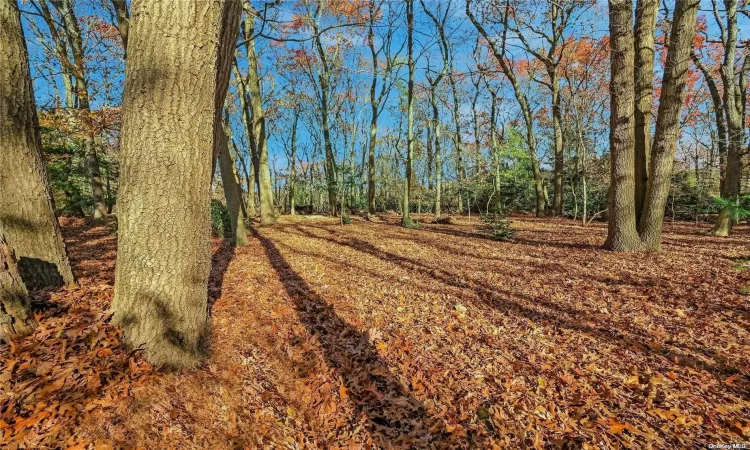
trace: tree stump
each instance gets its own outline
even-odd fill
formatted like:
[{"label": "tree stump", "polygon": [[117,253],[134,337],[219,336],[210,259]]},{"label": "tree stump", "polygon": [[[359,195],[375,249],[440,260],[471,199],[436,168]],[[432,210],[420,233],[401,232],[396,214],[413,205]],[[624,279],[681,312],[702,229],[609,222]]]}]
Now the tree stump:
[{"label": "tree stump", "polygon": [[36,320],[31,312],[27,288],[20,277],[15,254],[6,241],[4,235],[0,234],[0,340],[7,342],[32,333],[36,325]]}]

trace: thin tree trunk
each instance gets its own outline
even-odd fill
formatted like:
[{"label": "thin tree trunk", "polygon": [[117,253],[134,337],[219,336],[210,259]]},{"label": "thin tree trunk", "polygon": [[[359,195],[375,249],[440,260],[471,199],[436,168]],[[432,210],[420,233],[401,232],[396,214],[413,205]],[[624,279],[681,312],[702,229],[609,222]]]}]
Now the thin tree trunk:
[{"label": "thin tree trunk", "polygon": [[[255,138],[258,161],[256,167],[256,176],[258,180],[261,220],[261,225],[270,225],[276,223],[276,219],[268,155],[266,129],[265,116],[262,104],[262,99],[256,53],[253,38],[247,43],[248,75],[248,81],[253,122],[253,134]],[[246,35],[248,39],[254,35],[254,17],[248,8],[249,2],[245,2],[245,23]]]},{"label": "thin tree trunk", "polygon": [[207,286],[210,269],[210,188],[212,160],[222,130],[218,113],[223,105],[229,78],[230,63],[240,19],[241,4],[230,0],[216,0],[201,2],[175,2],[164,0],[135,0],[133,4],[124,92],[118,242],[113,322],[123,327],[125,343],[134,348],[142,347],[148,360],[158,366],[193,367],[205,355],[208,333]]},{"label": "thin tree trunk", "polygon": [[559,217],[563,215],[563,182],[564,160],[564,138],[562,128],[562,117],[561,98],[559,82],[559,77],[557,74],[556,67],[552,66],[549,69],[549,74],[552,98],[553,137],[554,139],[554,185],[553,210],[554,215]]},{"label": "thin tree trunk", "polygon": [[19,259],[19,271],[27,287],[32,290],[75,283],[58,222],[55,216],[53,198],[48,184],[46,168],[43,158],[33,88],[29,70],[28,55],[19,13],[15,0],[0,0],[0,126],[2,141],[0,156],[0,228]]},{"label": "thin tree trunk", "polygon": [[685,95],[685,84],[689,67],[692,42],[695,35],[696,15],[700,0],[682,0],[676,2],[670,35],[669,46],[665,67],[656,125],[656,131],[651,160],[649,182],[640,227],[641,231],[640,236],[647,250],[660,251],[662,225],[670,187],[674,159],[679,132],[681,111]]},{"label": "thin tree trunk", "polygon": [[414,133],[413,129],[414,115],[414,75],[415,67],[413,54],[414,13],[413,8],[414,4],[413,0],[407,0],[406,6],[407,10],[407,38],[408,60],[408,69],[409,75],[407,93],[408,97],[407,116],[407,145],[404,189],[402,213],[402,226],[411,226],[412,222],[410,216],[410,199],[412,184],[412,163],[414,148]]},{"label": "thin tree trunk", "polygon": [[219,136],[219,166],[231,228],[231,241],[234,246],[239,247],[248,245],[247,232],[243,220],[241,208],[240,186],[238,185],[235,173],[235,165],[228,148],[226,135],[223,129]]},{"label": "thin tree trunk", "polygon": [[634,48],[632,18],[632,0],[609,0],[609,19],[611,50],[610,56],[611,70],[610,101],[610,133],[611,179],[609,206],[609,218],[608,235],[604,246],[610,250],[626,252],[639,251],[641,243],[637,232],[635,219],[634,140],[634,81],[633,76]]},{"label": "thin tree trunk", "polygon": [[296,173],[296,161],[297,139],[297,129],[300,112],[299,108],[295,109],[295,113],[292,130],[291,145],[290,172],[290,186],[289,190],[290,202],[290,213],[293,217],[296,213],[295,208],[295,195]]}]

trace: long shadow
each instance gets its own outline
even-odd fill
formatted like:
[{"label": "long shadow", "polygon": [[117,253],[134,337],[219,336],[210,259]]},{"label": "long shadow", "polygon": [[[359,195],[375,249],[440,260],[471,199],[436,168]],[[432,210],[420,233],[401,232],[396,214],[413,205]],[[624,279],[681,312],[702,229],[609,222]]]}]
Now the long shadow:
[{"label": "long shadow", "polygon": [[338,372],[349,392],[349,399],[360,415],[366,418],[367,426],[375,442],[383,448],[451,448],[450,439],[439,420],[431,416],[424,405],[408,393],[406,389],[391,373],[389,367],[379,356],[367,335],[354,328],[336,314],[334,308],[301,277],[294,270],[271,240],[252,230],[253,235],[260,241],[270,262],[296,309],[300,320],[308,330],[311,336],[316,336],[321,344],[327,364]]},{"label": "long shadow", "polygon": [[208,286],[208,311],[210,316],[213,305],[221,296],[225,274],[226,274],[228,267],[234,256],[235,252],[235,248],[230,239],[224,239],[217,250],[213,253],[211,261],[211,269]]},{"label": "long shadow", "polygon": [[[326,240],[332,243],[349,247],[401,266],[407,269],[421,272],[446,285],[464,289],[468,288],[472,290],[477,300],[505,314],[516,314],[538,323],[548,322],[569,330],[583,333],[595,339],[600,339],[624,347],[637,349],[646,355],[663,357],[679,365],[697,370],[705,370],[721,380],[727,375],[742,373],[739,369],[730,365],[727,359],[709,350],[687,348],[709,359],[715,359],[716,364],[707,363],[681,351],[674,351],[664,348],[653,348],[647,335],[634,330],[624,331],[628,328],[616,325],[613,329],[604,325],[592,326],[584,323],[581,319],[583,311],[567,308],[540,298],[533,298],[514,292],[483,286],[475,280],[462,280],[441,269],[437,270],[410,258],[382,250],[368,242],[349,236],[344,241],[324,238],[310,233],[311,237]],[[528,307],[513,299],[515,297],[545,308],[550,312],[543,311]],[[742,385],[750,384],[750,377],[743,374],[744,381]],[[741,395],[746,398],[750,397],[750,391]],[[671,345],[677,348],[676,342]]]}]

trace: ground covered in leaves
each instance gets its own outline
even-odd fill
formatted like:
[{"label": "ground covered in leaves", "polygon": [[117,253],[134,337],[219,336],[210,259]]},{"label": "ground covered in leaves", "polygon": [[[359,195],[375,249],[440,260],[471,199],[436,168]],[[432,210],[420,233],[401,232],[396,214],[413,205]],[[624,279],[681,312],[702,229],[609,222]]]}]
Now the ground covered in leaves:
[{"label": "ground covered in leaves", "polygon": [[65,220],[63,226],[80,288],[39,293],[36,300],[47,305],[37,311],[41,327],[18,345],[0,347],[0,444],[10,448],[176,448],[187,449],[264,448],[479,448],[689,448],[700,444],[750,442],[750,231],[743,225],[731,239],[703,236],[706,227],[688,223],[666,224],[662,254],[616,254],[599,249],[607,229],[603,223],[585,227],[568,220],[513,217],[517,233],[512,243],[487,240],[466,217],[450,225],[423,223],[420,229],[399,228],[397,216],[382,216],[371,222],[360,220],[345,226],[332,219],[283,217],[279,225],[251,232],[249,247],[236,250],[215,240],[211,283],[212,355],[199,370],[163,374],[120,346],[119,331],[108,324],[117,238],[104,227],[90,228],[80,221]]}]

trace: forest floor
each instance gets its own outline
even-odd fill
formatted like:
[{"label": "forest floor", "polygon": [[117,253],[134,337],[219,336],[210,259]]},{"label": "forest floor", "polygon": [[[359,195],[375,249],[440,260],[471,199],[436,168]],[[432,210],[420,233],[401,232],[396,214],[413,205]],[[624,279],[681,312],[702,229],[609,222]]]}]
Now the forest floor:
[{"label": "forest floor", "polygon": [[452,225],[423,224],[420,229],[402,229],[396,216],[380,216],[376,223],[356,219],[346,227],[331,219],[282,217],[279,226],[251,231],[250,246],[236,250],[215,239],[211,282],[212,354],[202,367],[189,372],[156,372],[136,353],[128,353],[121,347],[118,330],[107,323],[113,291],[116,237],[103,227],[88,227],[83,221],[66,219],[62,225],[80,288],[42,293],[39,299],[52,305],[38,311],[39,330],[15,346],[0,346],[0,445],[9,448],[141,448],[145,449],[314,448],[514,448],[691,448],[703,444],[750,442],[750,229],[742,225],[731,239],[703,236],[707,226],[688,223],[666,223],[662,254],[616,254],[600,249],[607,227],[599,222],[586,227],[569,220],[514,217],[512,223],[518,230],[513,242],[487,240],[465,216]]}]

